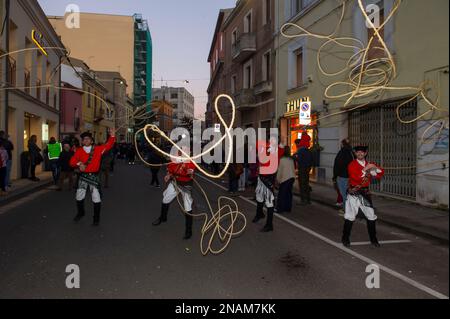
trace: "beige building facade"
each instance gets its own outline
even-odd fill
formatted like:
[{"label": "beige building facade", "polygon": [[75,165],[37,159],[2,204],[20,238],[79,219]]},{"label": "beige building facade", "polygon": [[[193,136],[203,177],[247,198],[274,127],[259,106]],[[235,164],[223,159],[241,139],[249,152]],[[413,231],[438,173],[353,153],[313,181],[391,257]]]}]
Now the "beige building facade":
[{"label": "beige building facade", "polygon": [[127,83],[127,94],[132,97],[137,106],[145,105],[146,102],[150,103],[151,99],[152,71],[152,51],[151,38],[147,23],[140,15],[129,16],[86,13],[79,13],[79,27],[73,27],[69,22],[69,28],[65,23],[71,19],[70,12],[63,16],[52,16],[48,17],[55,30],[61,37],[63,42],[67,47],[71,55],[84,61],[93,69],[120,73]]},{"label": "beige building facade", "polygon": [[[393,55],[398,74],[389,85],[395,87],[418,87],[425,81],[431,81],[426,91],[429,98],[435,102],[439,96],[439,104],[442,109],[429,112],[430,106],[420,97],[412,99],[418,91],[412,90],[385,90],[364,98],[354,99],[346,107],[344,98],[326,98],[325,91],[328,86],[339,81],[348,81],[349,71],[336,76],[326,76],[319,70],[317,56],[319,48],[326,40],[310,37],[287,38],[279,33],[275,41],[277,70],[277,111],[282,135],[292,142],[295,137],[304,132],[312,135],[314,142],[324,150],[320,154],[320,163],[314,177],[321,182],[331,183],[334,159],[339,149],[340,140],[350,136],[352,144],[369,144],[369,159],[378,162],[387,169],[385,178],[380,184],[374,185],[374,191],[386,195],[429,205],[448,205],[448,61],[449,57],[448,38],[448,0],[431,1],[403,1],[394,17],[387,22],[380,33]],[[332,34],[338,24],[343,7],[336,1],[307,0],[303,1],[279,0],[276,5],[278,30],[287,22],[300,25],[311,32],[323,35]],[[366,24],[364,17],[356,1],[346,1],[346,12],[342,23],[337,30],[336,37],[354,37],[367,46],[373,32]],[[321,65],[331,74],[339,71],[356,51],[351,48],[345,48],[329,45],[321,54]],[[299,112],[298,108],[304,98],[311,98],[313,114],[313,120],[311,126],[300,126],[298,122]],[[396,1],[392,0],[364,1],[363,6],[376,5],[379,10],[381,24],[392,11]],[[371,48],[368,53],[368,58],[387,57],[382,51]],[[333,87],[328,93],[337,95],[347,92],[348,87]],[[399,111],[402,120],[411,123],[401,123],[397,117],[397,107],[409,100]],[[286,33],[293,34],[301,31],[287,28]]]}]

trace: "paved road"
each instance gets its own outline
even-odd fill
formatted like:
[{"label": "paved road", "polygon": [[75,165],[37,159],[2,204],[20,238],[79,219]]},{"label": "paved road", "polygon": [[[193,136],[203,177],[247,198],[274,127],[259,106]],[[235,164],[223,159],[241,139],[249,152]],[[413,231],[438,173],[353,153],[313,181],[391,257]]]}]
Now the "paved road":
[{"label": "paved road", "polygon": [[[194,239],[187,242],[182,240],[184,220],[176,204],[172,205],[169,215],[169,223],[157,228],[151,226],[151,222],[158,217],[162,190],[149,188],[150,174],[144,167],[119,165],[112,179],[112,187],[106,190],[101,228],[92,228],[90,216],[77,225],[71,221],[76,211],[72,192],[59,193],[45,190],[29,198],[0,209],[0,298],[296,298],[432,298],[449,296],[449,248],[383,225],[379,227],[379,240],[388,241],[380,250],[363,243],[368,240],[365,226],[362,222],[354,226],[353,240],[357,245],[348,250],[339,245],[342,219],[333,209],[316,204],[307,209],[296,207],[294,213],[275,219],[275,232],[268,234],[259,233],[261,225],[249,224],[243,235],[233,240],[225,254],[202,257],[199,248],[201,220],[196,220]],[[366,266],[374,261],[382,268],[380,289],[366,289]],[[65,287],[66,267],[69,263],[79,265],[81,272],[81,288],[69,290]],[[225,193],[219,184],[198,178],[212,200]],[[256,206],[250,201],[238,198],[239,207],[251,221]],[[199,194],[196,195],[198,207],[206,207]]]}]

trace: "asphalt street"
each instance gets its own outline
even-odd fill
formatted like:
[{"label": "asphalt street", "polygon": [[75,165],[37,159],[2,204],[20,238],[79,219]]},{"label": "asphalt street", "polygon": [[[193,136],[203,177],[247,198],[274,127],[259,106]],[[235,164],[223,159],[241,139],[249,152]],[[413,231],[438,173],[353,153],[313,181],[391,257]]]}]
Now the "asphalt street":
[{"label": "asphalt street", "polygon": [[[263,223],[251,224],[256,206],[250,199],[236,197],[239,207],[248,219],[247,228],[241,236],[232,240],[224,254],[202,256],[200,249],[200,231],[203,220],[195,220],[193,240],[183,241],[184,219],[176,201],[171,206],[168,223],[154,228],[151,223],[159,214],[163,189],[150,188],[150,171],[142,166],[128,166],[121,163],[110,180],[110,188],[105,190],[101,224],[99,228],[92,227],[92,204],[87,204],[87,217],[76,225],[72,220],[76,212],[73,191],[58,192],[48,189],[0,208],[0,298],[237,298],[241,299],[362,298],[445,298],[449,293],[449,252],[447,246],[383,225],[378,225],[379,238],[384,244],[378,249],[369,245],[365,223],[357,222],[353,230],[353,246],[348,250],[339,243],[343,219],[336,210],[316,203],[307,208],[296,206],[291,214],[275,217],[274,233],[260,233]],[[215,206],[217,197],[227,195],[220,181],[197,177]],[[67,289],[66,284],[66,267],[71,264],[79,265],[81,275],[81,289]],[[366,287],[366,267],[373,263],[381,267],[380,288],[370,289]],[[196,210],[206,210],[206,204],[200,193],[195,192]]]}]

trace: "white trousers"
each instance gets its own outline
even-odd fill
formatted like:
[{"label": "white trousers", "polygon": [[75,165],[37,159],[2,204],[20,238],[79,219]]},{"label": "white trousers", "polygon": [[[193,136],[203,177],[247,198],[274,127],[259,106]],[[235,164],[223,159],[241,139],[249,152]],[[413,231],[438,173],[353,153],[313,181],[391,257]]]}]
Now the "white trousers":
[{"label": "white trousers", "polygon": [[348,194],[347,199],[345,205],[345,219],[353,222],[356,218],[360,209],[364,214],[369,221],[374,221],[378,219],[373,208],[365,205],[365,201],[361,195],[354,195]]},{"label": "white trousers", "polygon": [[87,193],[87,189],[90,189],[91,193],[92,202],[95,203],[101,203],[101,196],[99,191],[98,188],[88,185],[86,189],[82,188],[77,189],[76,195],[76,199],[77,201],[81,201],[85,199]]},{"label": "white trousers", "polygon": [[[163,204],[170,204],[177,197],[178,193],[176,188],[173,182],[170,182],[163,194]],[[185,190],[181,187],[179,187],[180,191],[179,191],[183,200],[184,209],[187,213],[192,211],[193,200],[191,192]]]},{"label": "white trousers", "polygon": [[271,208],[274,207],[274,203],[275,197],[273,192],[262,182],[260,178],[258,178],[258,181],[256,191],[255,190],[256,195],[256,199],[258,203],[264,203],[267,208]]}]

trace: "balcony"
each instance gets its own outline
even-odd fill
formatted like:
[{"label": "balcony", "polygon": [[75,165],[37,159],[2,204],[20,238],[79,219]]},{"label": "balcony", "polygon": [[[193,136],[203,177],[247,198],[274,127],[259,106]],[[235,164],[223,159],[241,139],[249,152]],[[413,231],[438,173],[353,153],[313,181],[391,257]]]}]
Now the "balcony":
[{"label": "balcony", "polygon": [[236,108],[241,111],[249,110],[254,109],[256,101],[256,97],[254,91],[254,89],[242,89],[241,91],[234,95],[235,105],[236,103]]},{"label": "balcony", "polygon": [[256,85],[254,89],[255,93],[255,95],[260,95],[266,93],[271,93],[273,90],[273,86],[271,81],[263,81]]},{"label": "balcony", "polygon": [[256,51],[256,37],[255,33],[245,33],[247,34],[242,34],[235,44],[233,44],[232,49],[232,56],[233,62],[242,62],[244,61],[253,55]]},{"label": "balcony", "polygon": [[104,121],[105,115],[105,110],[102,108],[100,108],[100,110],[95,112],[94,117],[94,122],[98,123],[102,121],[103,119]]}]

